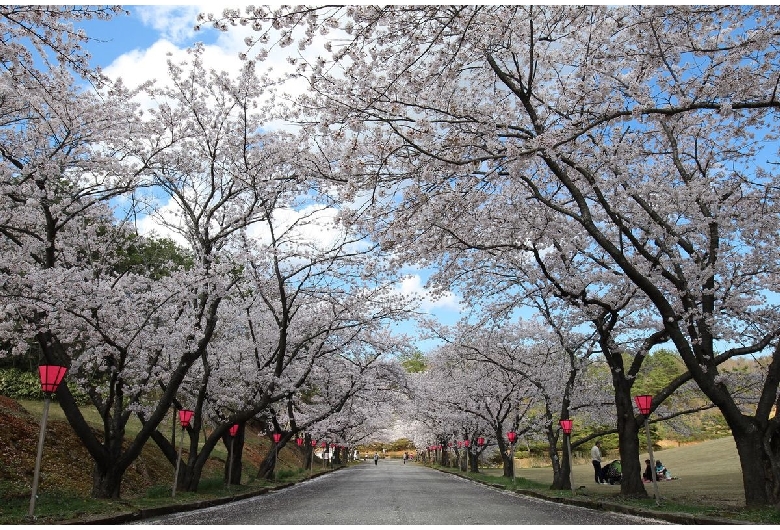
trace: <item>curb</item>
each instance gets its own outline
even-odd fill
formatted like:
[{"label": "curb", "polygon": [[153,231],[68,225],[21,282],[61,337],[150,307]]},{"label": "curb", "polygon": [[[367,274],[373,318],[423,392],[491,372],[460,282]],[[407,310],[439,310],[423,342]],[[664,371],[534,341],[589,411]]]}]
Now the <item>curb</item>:
[{"label": "curb", "polygon": [[222,505],[280,490],[302,483],[322,475],[338,471],[342,467],[335,469],[330,469],[313,474],[296,482],[282,484],[272,487],[265,487],[252,491],[230,496],[179,504],[168,505],[108,516],[98,516],[61,522],[56,524],[71,525],[104,525],[123,524],[143,520],[154,517]]}]

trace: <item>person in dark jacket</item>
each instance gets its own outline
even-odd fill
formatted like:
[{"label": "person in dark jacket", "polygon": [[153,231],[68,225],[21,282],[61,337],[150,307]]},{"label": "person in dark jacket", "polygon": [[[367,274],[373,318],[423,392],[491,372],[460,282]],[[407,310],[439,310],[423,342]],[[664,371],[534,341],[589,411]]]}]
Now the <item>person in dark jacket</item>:
[{"label": "person in dark jacket", "polygon": [[647,482],[653,481],[652,480],[652,473],[651,462],[648,458],[645,461],[646,466],[644,471],[643,474],[643,480]]}]

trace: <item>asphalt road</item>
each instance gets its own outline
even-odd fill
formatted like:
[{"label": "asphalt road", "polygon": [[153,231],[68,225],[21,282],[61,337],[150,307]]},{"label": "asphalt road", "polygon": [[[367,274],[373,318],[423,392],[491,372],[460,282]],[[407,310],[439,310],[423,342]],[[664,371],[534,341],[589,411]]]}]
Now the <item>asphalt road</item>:
[{"label": "asphalt road", "polygon": [[565,505],[509,493],[411,463],[404,464],[399,460],[380,460],[378,466],[371,461],[323,475],[287,488],[230,504],[140,521],[133,524],[193,525],[197,524],[296,525],[508,525],[592,525],[615,524],[624,525],[669,524],[662,521]]}]

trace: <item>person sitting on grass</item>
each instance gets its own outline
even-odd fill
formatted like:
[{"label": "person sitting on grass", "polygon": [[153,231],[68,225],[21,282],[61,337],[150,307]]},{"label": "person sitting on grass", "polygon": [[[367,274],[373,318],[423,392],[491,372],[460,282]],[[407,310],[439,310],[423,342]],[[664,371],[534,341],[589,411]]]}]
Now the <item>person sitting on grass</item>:
[{"label": "person sitting on grass", "polygon": [[[664,480],[673,480],[677,478],[672,476],[668,469],[663,465],[661,461],[656,461],[655,472],[657,481]],[[651,460],[647,459],[645,461],[646,466],[643,475],[643,482],[652,482]]]},{"label": "person sitting on grass", "polygon": [[673,478],[671,474],[667,468],[663,465],[661,461],[656,461],[656,480],[672,480]]},{"label": "person sitting on grass", "polygon": [[652,476],[651,463],[650,459],[646,459],[645,462],[646,466],[644,471],[643,474],[643,481],[646,482],[651,482],[652,480]]}]

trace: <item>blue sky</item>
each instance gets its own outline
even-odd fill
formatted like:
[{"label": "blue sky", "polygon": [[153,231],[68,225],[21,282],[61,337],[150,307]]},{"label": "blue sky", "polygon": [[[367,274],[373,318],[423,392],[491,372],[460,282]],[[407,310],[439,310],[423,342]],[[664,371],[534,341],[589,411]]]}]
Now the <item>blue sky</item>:
[{"label": "blue sky", "polygon": [[[220,32],[203,25],[202,31],[194,32],[198,12],[216,12],[222,9],[209,4],[201,6],[162,5],[123,6],[131,15],[118,15],[109,21],[94,20],[80,25],[93,40],[85,46],[91,56],[91,66],[100,66],[110,78],[121,78],[127,86],[134,86],[151,79],[165,82],[167,60],[184,60],[187,48],[199,41],[206,45],[205,62],[221,70],[238,71],[242,63],[237,54],[245,50],[244,37],[252,33],[246,28],[236,27],[227,32]],[[460,313],[459,299],[455,294],[424,303],[421,309],[447,324],[455,323]],[[420,294],[425,292],[426,270],[408,270],[413,275],[397,287],[400,291],[410,294]],[[277,70],[288,67],[283,57],[270,57],[268,62]],[[159,233],[164,233],[147,220],[141,228],[141,232],[153,229]],[[396,327],[401,332],[413,333],[414,329],[409,323]],[[419,348],[424,351],[429,349],[436,343],[419,341]]]}]

